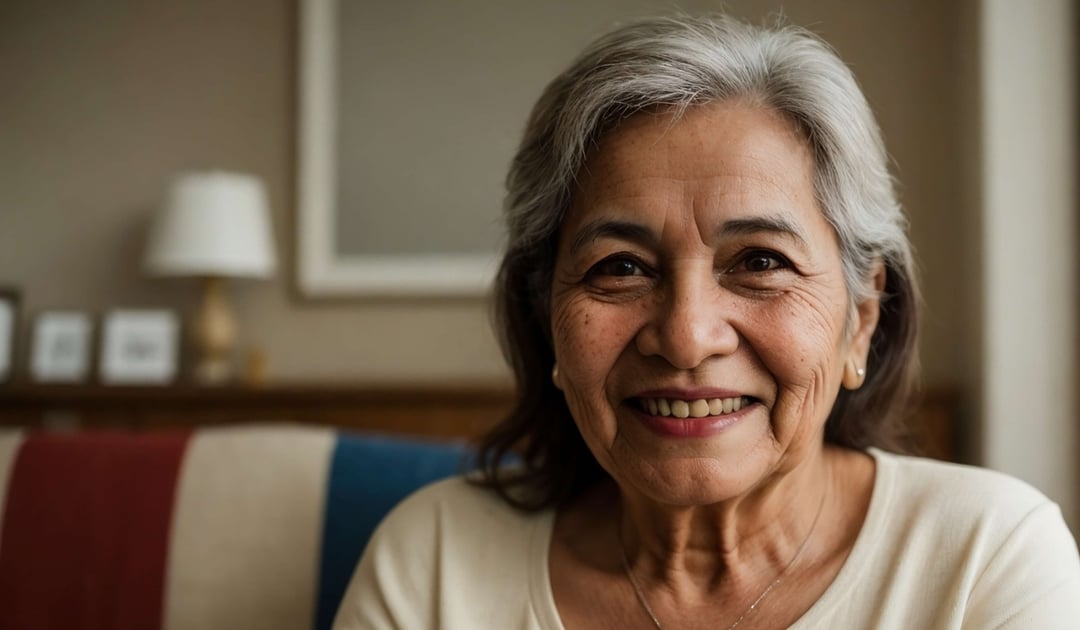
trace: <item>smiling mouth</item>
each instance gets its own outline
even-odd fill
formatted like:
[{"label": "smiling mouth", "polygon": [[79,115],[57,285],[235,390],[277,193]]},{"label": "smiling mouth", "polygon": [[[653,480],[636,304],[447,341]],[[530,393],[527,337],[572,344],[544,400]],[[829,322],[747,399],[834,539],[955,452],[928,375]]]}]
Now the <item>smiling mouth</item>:
[{"label": "smiling mouth", "polygon": [[680,418],[702,418],[720,416],[738,411],[756,401],[753,397],[743,396],[739,397],[689,400],[666,398],[635,398],[635,405],[642,411],[654,416]]}]

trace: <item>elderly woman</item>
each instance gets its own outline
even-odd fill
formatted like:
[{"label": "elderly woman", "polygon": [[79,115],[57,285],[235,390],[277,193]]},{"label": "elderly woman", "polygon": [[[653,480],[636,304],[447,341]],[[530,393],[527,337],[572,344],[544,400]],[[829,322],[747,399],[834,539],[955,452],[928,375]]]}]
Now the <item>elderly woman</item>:
[{"label": "elderly woman", "polygon": [[[547,88],[534,110],[508,179],[509,246],[498,277],[497,296],[504,349],[517,376],[517,409],[482,443],[480,476],[442,482],[413,495],[387,518],[367,548],[337,619],[339,628],[1059,628],[1080,624],[1080,559],[1056,505],[1018,481],[989,472],[896,455],[915,365],[917,295],[911,251],[876,122],[850,71],[822,41],[796,28],[765,29],[716,16],[649,20],[630,24],[600,39]],[[501,466],[512,451],[521,454],[515,466]]]}]

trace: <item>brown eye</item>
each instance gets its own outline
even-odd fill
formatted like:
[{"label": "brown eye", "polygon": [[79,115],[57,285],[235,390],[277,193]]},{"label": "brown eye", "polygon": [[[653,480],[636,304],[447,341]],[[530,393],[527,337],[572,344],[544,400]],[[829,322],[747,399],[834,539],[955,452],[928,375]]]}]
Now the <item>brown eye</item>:
[{"label": "brown eye", "polygon": [[754,273],[761,273],[783,268],[789,266],[787,261],[781,256],[771,252],[761,251],[751,253],[743,259],[743,266],[745,270]]},{"label": "brown eye", "polygon": [[622,277],[638,275],[644,273],[642,267],[635,261],[631,259],[623,257],[613,257],[602,261],[596,264],[588,273],[592,276],[609,276]]}]

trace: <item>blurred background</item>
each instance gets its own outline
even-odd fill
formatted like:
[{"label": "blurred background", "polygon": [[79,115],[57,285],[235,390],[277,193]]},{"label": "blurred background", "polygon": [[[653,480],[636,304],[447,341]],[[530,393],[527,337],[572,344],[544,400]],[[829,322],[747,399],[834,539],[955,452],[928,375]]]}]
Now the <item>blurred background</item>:
[{"label": "blurred background", "polygon": [[[177,173],[222,170],[254,175],[265,185],[277,267],[269,278],[228,284],[237,319],[235,370],[267,387],[320,386],[354,390],[403,387],[505,392],[511,384],[491,330],[487,297],[481,294],[387,296],[378,292],[314,290],[299,280],[299,175],[301,0],[59,1],[0,1],[0,285],[21,295],[16,380],[23,380],[35,315],[46,310],[71,309],[99,316],[116,308],[164,308],[188,320],[199,304],[200,287],[184,279],[150,277],[142,267],[150,227]],[[945,403],[950,457],[1003,469],[1032,481],[1074,515],[1080,505],[1078,477],[1077,264],[1077,12],[1069,0],[888,0],[855,3],[843,0],[729,1],[686,0],[677,6],[690,13],[723,8],[753,22],[778,14],[823,36],[855,70],[883,129],[922,268],[926,306],[922,349],[924,389]],[[602,0],[546,2],[341,1],[341,12],[359,25],[351,32],[339,27],[337,43],[352,62],[339,76],[340,113],[338,158],[353,160],[338,172],[337,194],[353,212],[334,216],[330,260],[358,252],[424,254],[428,249],[498,250],[501,181],[531,104],[549,80],[591,39],[619,19],[672,10],[672,2]],[[190,333],[186,326],[178,383],[191,379]],[[465,216],[476,229],[459,230]]]}]

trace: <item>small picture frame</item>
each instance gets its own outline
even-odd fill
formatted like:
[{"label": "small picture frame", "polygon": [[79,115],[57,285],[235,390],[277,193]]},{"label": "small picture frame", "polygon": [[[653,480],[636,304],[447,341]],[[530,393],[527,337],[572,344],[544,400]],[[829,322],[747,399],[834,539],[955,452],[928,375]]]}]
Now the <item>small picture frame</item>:
[{"label": "small picture frame", "polygon": [[40,383],[78,383],[85,382],[89,376],[93,319],[87,312],[55,310],[42,312],[36,318],[33,331],[30,367],[30,375],[33,380]]},{"label": "small picture frame", "polygon": [[19,314],[20,295],[17,290],[10,288],[0,288],[0,384],[10,383],[15,378],[16,354],[16,343],[18,336]]},{"label": "small picture frame", "polygon": [[102,383],[109,385],[141,385],[168,384],[176,378],[178,366],[178,350],[179,320],[174,312],[167,310],[124,310],[112,310],[106,315],[103,326],[103,337],[99,368],[99,377]]}]

